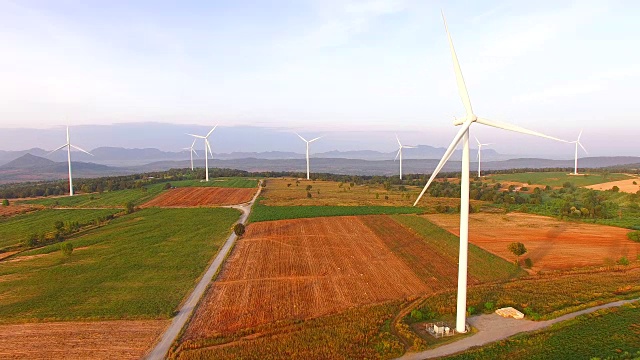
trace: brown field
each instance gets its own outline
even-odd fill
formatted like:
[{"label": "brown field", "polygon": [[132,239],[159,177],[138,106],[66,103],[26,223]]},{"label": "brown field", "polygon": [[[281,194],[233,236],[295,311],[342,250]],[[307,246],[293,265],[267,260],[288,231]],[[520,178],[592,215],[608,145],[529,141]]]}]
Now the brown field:
[{"label": "brown field", "polygon": [[[343,183],[341,188],[339,182],[327,181],[300,180],[297,187],[295,178],[276,178],[265,181],[267,185],[263,190],[262,194],[264,198],[260,203],[270,206],[294,206],[307,205],[322,206],[327,205],[340,206],[412,206],[422,188],[414,186],[406,186],[406,191],[399,191],[395,185],[392,190],[385,190],[382,185],[356,185],[350,188],[349,183]],[[422,207],[434,206],[438,204],[453,206],[459,205],[459,199],[451,198],[435,198],[425,195],[418,204]],[[310,193],[314,196],[310,199],[306,197],[307,184],[312,186]],[[479,204],[484,203],[472,199],[472,204]]]},{"label": "brown field", "polygon": [[142,320],[140,321],[120,321],[74,322],[34,323],[6,325],[0,325],[0,358],[5,359],[140,359],[150,348],[156,339],[169,324],[168,320]]},{"label": "brown field", "polygon": [[[253,223],[248,226],[246,235],[239,240],[219,279],[215,281],[198,309],[185,334],[186,341],[211,337],[241,329],[282,320],[308,319],[362,305],[403,298],[432,291],[447,285],[453,275],[447,270],[435,270],[433,277],[423,282],[406,263],[390,250],[384,239],[366,225],[376,220],[391,225],[395,221],[386,216],[370,216],[364,217],[346,216],[341,217],[287,220]],[[394,228],[394,240],[417,237],[408,230],[396,224]]]},{"label": "brown field", "polygon": [[[640,244],[627,239],[626,235],[630,230],[609,226],[561,221],[548,217],[523,213],[493,214],[479,213],[470,215],[470,223],[469,240],[474,244],[494,254],[510,261],[514,261],[515,257],[506,247],[512,242],[522,242],[529,251],[520,259],[529,257],[533,262],[533,270],[550,269],[565,269],[598,265],[617,260],[623,256],[632,261],[640,254]],[[432,222],[454,234],[459,235],[459,215],[439,214],[423,215]]]},{"label": "brown field", "polygon": [[[604,183],[592,185],[590,186],[586,186],[586,188],[596,190],[610,190],[614,186],[618,186],[621,192],[634,193],[640,191],[640,178],[632,178],[623,180]],[[633,184],[634,181],[637,184]]]},{"label": "brown field", "polygon": [[37,210],[44,208],[43,206],[28,205],[22,204],[12,204],[8,206],[0,206],[0,217],[8,217],[29,212]]},{"label": "brown field", "polygon": [[177,188],[166,191],[141,206],[142,207],[186,207],[211,206],[232,205],[244,203],[251,200],[256,190],[255,188],[228,188],[206,187],[187,187],[183,188]]}]

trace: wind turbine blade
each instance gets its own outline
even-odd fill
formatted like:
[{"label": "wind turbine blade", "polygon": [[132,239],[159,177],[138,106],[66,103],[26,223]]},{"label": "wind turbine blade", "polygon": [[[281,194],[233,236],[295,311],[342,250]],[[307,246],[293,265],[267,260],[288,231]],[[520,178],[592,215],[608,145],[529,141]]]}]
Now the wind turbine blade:
[{"label": "wind turbine blade", "polygon": [[209,151],[209,153],[213,159],[213,156],[209,141],[207,140],[209,139],[205,139],[207,147]]},{"label": "wind turbine blade", "polygon": [[460,96],[466,111],[468,117],[473,115],[473,112],[467,89],[464,80],[455,50],[451,36],[449,32],[445,16],[443,10],[442,13],[443,20],[449,43],[454,66],[458,90]]},{"label": "wind turbine blade", "polygon": [[191,147],[191,151],[197,156],[195,157],[199,157],[199,156],[196,150],[192,148]]},{"label": "wind turbine blade", "polygon": [[400,148],[397,153],[395,159],[394,157],[394,161],[396,161],[401,152],[401,149],[403,148]]},{"label": "wind turbine blade", "polygon": [[195,145],[197,140],[198,139],[194,139],[194,140],[191,146],[191,148],[192,150]]},{"label": "wind turbine blade", "polygon": [[476,136],[474,136],[474,137],[476,141],[479,146],[483,145],[485,144],[481,144],[479,140],[478,140]]},{"label": "wind turbine blade", "polygon": [[196,135],[188,133],[186,134],[196,138],[205,139],[205,137],[204,136]]},{"label": "wind turbine blade", "polygon": [[63,145],[48,153],[47,155],[49,155],[61,149],[63,149],[63,148],[68,146],[70,144],[67,144]]},{"label": "wind turbine blade", "polygon": [[297,136],[303,140],[303,141],[308,142],[307,140],[297,133],[296,134]]},{"label": "wind turbine blade", "polygon": [[578,144],[585,152],[585,153],[589,154],[588,153],[585,147],[579,142],[577,142]]},{"label": "wind turbine blade", "polygon": [[323,137],[324,136],[319,136],[321,137],[318,137],[308,141],[310,143],[315,141]]},{"label": "wind turbine blade", "polygon": [[215,129],[217,128],[218,124],[216,124],[207,134],[205,137],[208,138]]},{"label": "wind turbine blade", "polygon": [[412,146],[404,145],[401,147],[406,148],[418,148],[416,146]]},{"label": "wind turbine blade", "polygon": [[550,136],[531,130],[514,125],[502,122],[481,118],[477,118],[477,122],[486,125],[502,129],[536,136],[558,141],[562,142],[569,143],[569,141],[564,140]]},{"label": "wind turbine blade", "polygon": [[398,134],[395,134],[399,147],[402,147],[402,145],[397,135]]},{"label": "wind turbine blade", "polygon": [[76,146],[72,145],[69,145],[72,147],[77,150],[81,151],[92,156],[95,156],[89,152],[82,149]]},{"label": "wind turbine blade", "polygon": [[582,128],[577,139],[578,143],[580,139],[583,131]]},{"label": "wind turbine blade", "polygon": [[486,146],[492,145],[495,143],[487,143],[483,144],[479,144],[479,145]]},{"label": "wind turbine blade", "polygon": [[420,194],[414,203],[414,207],[417,204],[426,191],[429,186],[446,163],[453,153],[456,147],[472,123],[471,121],[466,121],[458,132],[449,146],[446,151],[443,157],[440,161],[436,168],[433,172],[430,178]]}]

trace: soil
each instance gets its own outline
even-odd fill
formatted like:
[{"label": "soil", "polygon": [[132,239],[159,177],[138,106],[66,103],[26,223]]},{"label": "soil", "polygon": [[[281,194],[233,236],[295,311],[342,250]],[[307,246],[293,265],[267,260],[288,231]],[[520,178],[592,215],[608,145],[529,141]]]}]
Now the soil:
[{"label": "soil", "polygon": [[[588,186],[585,188],[596,190],[611,190],[613,186],[617,186],[620,190],[618,190],[622,192],[633,193],[637,193],[640,189],[640,178],[633,178],[629,179],[604,183]],[[634,181],[637,184],[633,184]]]},{"label": "soil", "polygon": [[61,322],[0,325],[0,358],[5,359],[140,359],[151,346],[163,329],[169,325],[169,320],[142,320],[140,321],[109,321],[87,322]]},{"label": "soil", "polygon": [[[614,262],[624,256],[632,262],[640,253],[640,244],[629,240],[626,235],[630,230],[609,226],[561,221],[548,217],[523,213],[493,214],[470,214],[469,235],[470,242],[488,251],[509,261],[515,261],[515,256],[506,248],[511,242],[522,242],[528,251],[519,259],[529,258],[534,262],[532,270],[567,269],[588,266],[595,266]],[[423,215],[437,225],[456,235],[459,235],[459,215],[439,214]]]},{"label": "soil", "polygon": [[22,204],[12,204],[8,206],[4,206],[0,205],[0,218],[4,217],[8,217],[29,212],[37,210],[44,208],[43,206],[28,205]]},{"label": "soil", "polygon": [[169,189],[140,207],[187,207],[210,206],[232,205],[244,203],[251,200],[256,190],[255,188],[228,188],[206,187],[187,187],[183,188]]},{"label": "soil", "polygon": [[[239,240],[218,280],[214,282],[198,309],[186,332],[185,339],[209,337],[280,320],[306,319],[338,312],[351,307],[407,297],[431,291],[431,286],[422,281],[410,267],[390,250],[381,237],[367,226],[362,217],[346,216],[340,217],[286,220],[254,223],[249,225],[245,236]],[[398,236],[414,237],[407,229],[400,227]],[[386,216],[373,216],[385,221],[394,221]]]}]

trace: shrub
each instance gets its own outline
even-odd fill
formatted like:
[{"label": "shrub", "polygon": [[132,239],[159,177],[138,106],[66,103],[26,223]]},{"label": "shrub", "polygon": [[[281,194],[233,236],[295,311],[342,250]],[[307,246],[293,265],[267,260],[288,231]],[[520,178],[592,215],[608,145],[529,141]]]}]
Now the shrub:
[{"label": "shrub", "polygon": [[471,306],[469,306],[467,310],[467,313],[469,316],[475,314],[476,312],[476,311],[475,307]]},{"label": "shrub", "polygon": [[241,223],[238,223],[234,225],[233,230],[235,234],[239,237],[243,236],[243,235],[245,232],[245,225]]},{"label": "shrub", "polygon": [[135,206],[133,202],[134,201],[128,201],[125,205],[126,214],[130,214],[134,212],[135,210]]},{"label": "shrub", "polygon": [[629,239],[636,242],[640,242],[640,231],[632,231],[628,233],[627,234],[628,239]]},{"label": "shrub", "polygon": [[619,192],[619,187],[617,186],[613,186],[611,190],[613,192]]},{"label": "shrub", "polygon": [[307,185],[306,188],[307,191],[310,191],[312,189],[312,185]]},{"label": "shrub", "polygon": [[312,195],[308,190],[307,193],[306,197],[308,198],[312,198]]},{"label": "shrub", "polygon": [[635,181],[633,181],[633,185],[637,185],[637,182]]},{"label": "shrub", "polygon": [[625,265],[623,266],[629,265],[630,261],[629,263],[629,260],[625,257],[624,256],[619,259],[618,258],[617,264],[620,265]]},{"label": "shrub", "polygon": [[530,258],[526,258],[524,261],[525,268],[529,269],[532,268],[533,264],[533,262]]},{"label": "shrub", "polygon": [[493,302],[486,302],[484,305],[485,310],[489,311],[493,311],[494,307],[495,306]]},{"label": "shrub", "polygon": [[10,204],[9,205],[9,201],[8,199],[4,199],[2,202],[2,205],[5,206],[9,206]]},{"label": "shrub", "polygon": [[411,315],[412,319],[418,322],[423,320],[423,314],[420,310],[416,309],[411,311]]},{"label": "shrub", "polygon": [[72,254],[73,250],[73,246],[72,244],[68,242],[63,242],[65,243],[60,244],[60,249],[65,256],[69,256]]},{"label": "shrub", "polygon": [[390,199],[389,198],[388,194],[387,196],[386,194],[384,198],[386,199],[384,200],[386,200]]},{"label": "shrub", "polygon": [[171,189],[172,187],[171,183],[166,183],[163,188],[164,190]]}]

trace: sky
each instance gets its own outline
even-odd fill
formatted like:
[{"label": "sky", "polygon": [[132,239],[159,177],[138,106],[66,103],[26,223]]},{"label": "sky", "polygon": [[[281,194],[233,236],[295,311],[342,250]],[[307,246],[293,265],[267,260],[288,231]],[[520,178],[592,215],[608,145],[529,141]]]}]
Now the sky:
[{"label": "sky", "polygon": [[[640,79],[639,15],[640,1],[426,1],[401,0],[159,1],[0,1],[0,128],[151,122],[224,126],[247,125],[284,128],[312,135],[328,132],[386,131],[404,133],[406,143],[447,146],[456,131],[452,117],[465,114],[458,92],[440,10],[444,10],[476,115],[508,122],[572,141],[583,128],[582,140],[590,155],[640,155],[638,83]],[[474,124],[471,133],[503,153],[556,151],[560,145]]]}]

